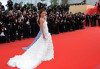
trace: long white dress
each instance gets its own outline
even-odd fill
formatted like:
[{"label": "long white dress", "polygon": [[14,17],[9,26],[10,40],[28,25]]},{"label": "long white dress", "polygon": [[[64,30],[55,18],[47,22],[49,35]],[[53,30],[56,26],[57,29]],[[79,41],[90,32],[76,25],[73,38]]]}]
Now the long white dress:
[{"label": "long white dress", "polygon": [[11,58],[10,59],[7,64],[10,66],[19,68],[20,69],[33,69],[37,67],[42,61],[48,61],[52,59],[54,59],[54,52],[52,40],[50,33],[48,31],[47,23],[46,20],[43,24],[44,34],[46,38],[46,39],[43,38],[43,34],[41,34],[41,35],[37,41],[24,53],[21,55],[16,55],[15,57]]}]

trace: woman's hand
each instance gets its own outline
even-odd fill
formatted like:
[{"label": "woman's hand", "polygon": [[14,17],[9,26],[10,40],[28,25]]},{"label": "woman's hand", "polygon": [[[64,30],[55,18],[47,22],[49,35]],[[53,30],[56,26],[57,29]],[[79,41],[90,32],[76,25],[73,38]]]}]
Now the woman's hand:
[{"label": "woman's hand", "polygon": [[46,39],[44,34],[43,33],[43,38]]}]

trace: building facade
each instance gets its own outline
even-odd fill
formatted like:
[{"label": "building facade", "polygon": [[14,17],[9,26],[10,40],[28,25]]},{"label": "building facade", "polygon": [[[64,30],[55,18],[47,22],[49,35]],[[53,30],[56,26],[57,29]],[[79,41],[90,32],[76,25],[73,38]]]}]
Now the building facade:
[{"label": "building facade", "polygon": [[[86,0],[86,4],[92,5],[96,5],[94,4],[100,0]],[[70,4],[80,3],[84,0],[68,0],[69,5]]]}]

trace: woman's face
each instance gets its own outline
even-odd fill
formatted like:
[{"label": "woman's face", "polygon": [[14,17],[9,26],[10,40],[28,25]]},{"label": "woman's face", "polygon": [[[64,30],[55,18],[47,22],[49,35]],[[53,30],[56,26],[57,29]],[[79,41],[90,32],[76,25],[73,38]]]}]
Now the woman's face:
[{"label": "woman's face", "polygon": [[44,10],[41,14],[41,17],[45,17],[47,14],[46,10],[45,12]]}]

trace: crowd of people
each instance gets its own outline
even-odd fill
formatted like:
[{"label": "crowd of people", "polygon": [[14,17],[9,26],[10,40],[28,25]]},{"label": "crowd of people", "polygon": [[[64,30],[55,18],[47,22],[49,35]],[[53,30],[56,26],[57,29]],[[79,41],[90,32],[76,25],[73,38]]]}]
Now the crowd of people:
[{"label": "crowd of people", "polygon": [[[70,12],[71,13],[67,13],[69,12],[69,6],[68,4],[62,5],[57,5],[59,6],[53,5],[55,6],[48,6],[47,8],[47,5],[40,2],[36,5],[38,6],[34,6],[34,4],[31,4],[31,7],[30,7],[26,4],[23,6],[17,3],[16,2],[13,6],[13,2],[10,0],[7,3],[8,11],[9,12],[5,11],[5,9],[1,2],[0,3],[0,43],[3,43],[8,42],[8,43],[12,41],[12,42],[16,40],[27,39],[25,38],[35,37],[38,33],[40,24],[39,26],[39,11],[41,8],[45,8],[47,11],[47,19],[46,17],[48,24],[49,32],[52,34],[57,34],[69,31],[74,31],[80,29],[84,29],[84,27],[83,23],[85,22],[84,20],[86,20],[86,25],[86,26],[90,26],[88,24],[88,16],[90,20],[91,18],[91,16],[87,15],[86,16],[82,13],[78,13],[74,14]],[[95,15],[94,14],[93,18],[95,17]],[[100,19],[99,15],[98,18],[99,19]],[[94,21],[95,23],[95,20],[93,19]],[[97,14],[96,16],[97,17]]]},{"label": "crowd of people", "polygon": [[[97,13],[89,15],[87,13],[86,18],[86,24],[84,25],[89,26],[91,25],[91,27],[99,25],[97,26],[100,26],[100,14],[95,14]],[[98,25],[97,23],[98,20]]]},{"label": "crowd of people", "polygon": [[[39,21],[38,23],[39,15],[39,11],[41,8],[45,8],[47,10],[47,14],[49,14],[47,19],[47,20],[51,20],[49,19],[53,17],[50,16],[49,16],[52,12],[54,14],[58,12],[61,14],[64,12],[68,12],[69,8],[69,5],[65,4],[67,5],[51,6],[47,7],[47,5],[40,2],[39,2],[36,7],[34,4],[30,4],[31,6],[31,7],[26,4],[23,6],[21,4],[15,3],[13,6],[13,2],[10,0],[8,0],[7,5],[6,5],[8,8],[8,10],[5,10],[5,8],[0,1],[0,43],[8,42],[12,41],[12,42],[16,40],[21,40],[22,38],[24,39],[32,37],[35,37],[37,34],[39,30]],[[53,15],[53,16],[54,19],[56,15]],[[50,24],[47,25],[51,26]],[[49,21],[48,21],[49,23],[51,22]],[[55,24],[55,21],[54,22]]]}]

